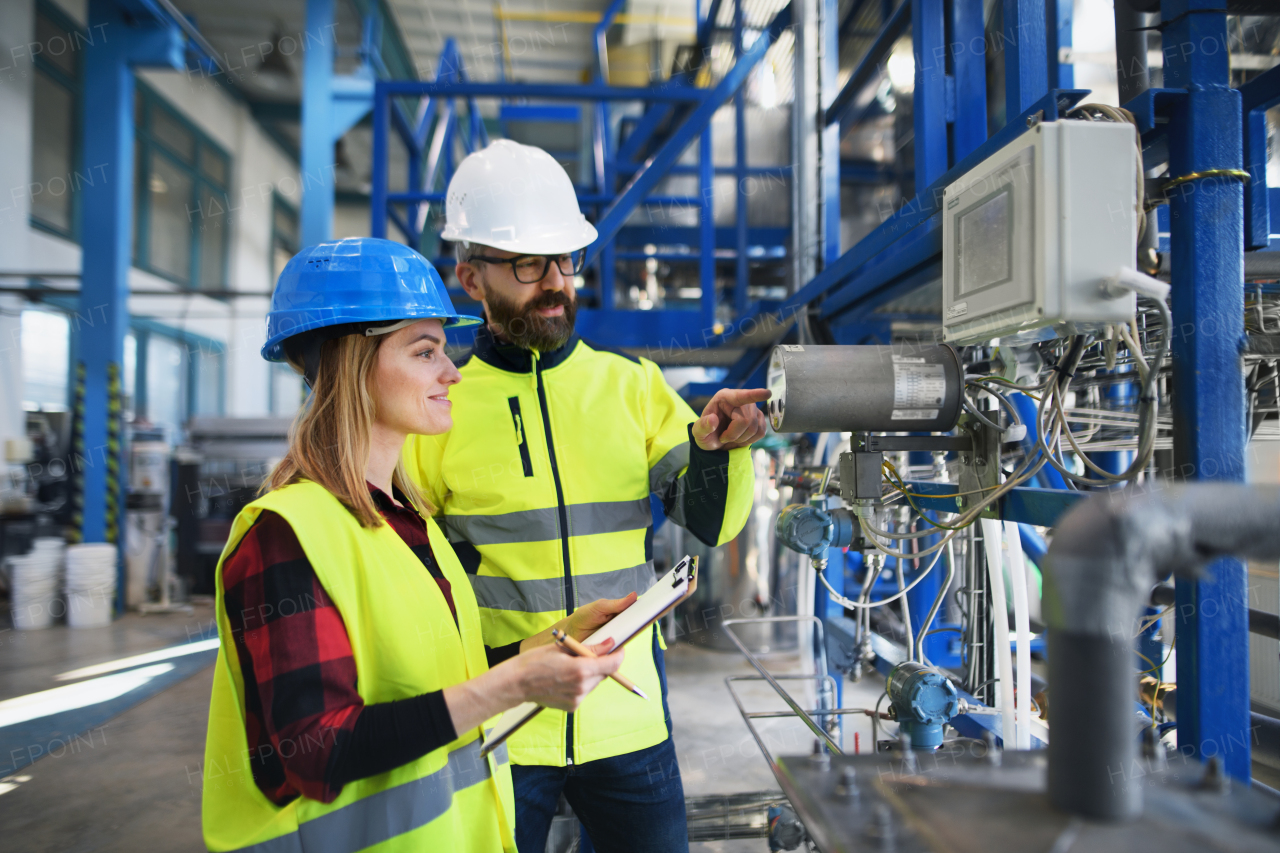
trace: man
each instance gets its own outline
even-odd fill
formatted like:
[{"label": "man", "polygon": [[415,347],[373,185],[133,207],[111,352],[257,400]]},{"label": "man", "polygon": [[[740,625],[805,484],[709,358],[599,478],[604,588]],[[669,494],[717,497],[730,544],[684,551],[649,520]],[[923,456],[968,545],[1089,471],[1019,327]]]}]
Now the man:
[{"label": "man", "polygon": [[[650,493],[658,493],[669,517],[709,545],[724,543],[739,533],[750,509],[754,483],[748,446],[766,434],[766,420],[755,404],[768,398],[768,390],[721,390],[698,418],[665,381],[655,363],[584,341],[574,335],[575,277],[597,232],[580,213],[572,184],[562,168],[543,150],[501,139],[463,161],[447,189],[445,239],[458,243],[457,278],[468,294],[483,304],[486,318],[471,353],[458,364],[464,380],[452,390],[455,428],[444,436],[412,436],[406,446],[405,464],[435,508],[474,586],[491,661],[516,650],[519,642],[595,599],[621,599],[654,583]],[[541,853],[562,791],[599,851],[687,851],[683,792],[670,733],[660,632],[630,642],[622,672],[660,701],[646,702],[610,682],[596,691],[572,715],[546,710],[508,741],[517,801],[517,842],[521,853]]]}]

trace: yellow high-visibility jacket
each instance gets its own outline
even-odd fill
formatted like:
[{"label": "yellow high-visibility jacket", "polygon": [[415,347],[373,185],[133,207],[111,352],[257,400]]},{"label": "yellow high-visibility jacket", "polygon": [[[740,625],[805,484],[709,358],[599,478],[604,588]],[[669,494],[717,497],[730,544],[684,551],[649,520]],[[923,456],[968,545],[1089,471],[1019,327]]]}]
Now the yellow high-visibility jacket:
[{"label": "yellow high-visibility jacket", "polygon": [[400,851],[442,850],[481,853],[514,852],[514,801],[510,770],[502,747],[482,759],[479,728],[459,733],[458,739],[398,768],[347,783],[331,804],[301,797],[281,806],[270,801],[254,782],[245,725],[244,682],[225,607],[221,567],[263,510],[275,511],[290,524],[324,590],[340,611],[353,650],[360,696],[369,704],[395,701],[438,690],[478,676],[488,668],[479,628],[479,614],[464,572],[435,522],[426,519],[432,552],[452,588],[457,624],[439,587],[410,548],[388,524],[365,529],[334,496],[318,484],[305,481],[273,491],[248,505],[236,518],[218,567],[216,615],[221,643],[215,669],[203,773],[203,832],[208,850],[242,853]]},{"label": "yellow high-visibility jacket", "polygon": [[[471,354],[459,367],[464,380],[452,388],[454,428],[441,436],[411,436],[404,449],[407,468],[438,516],[471,581],[479,607],[485,644],[496,649],[538,633],[585,603],[647,590],[653,583],[651,492],[661,497],[668,517],[711,546],[733,539],[745,524],[754,491],[754,472],[748,448],[707,453],[692,443],[689,429],[697,416],[666,382],[655,363],[597,346],[575,337],[558,350],[540,354],[499,342],[482,326]],[[547,709],[508,740],[513,763],[560,766],[624,754],[661,743],[668,737],[654,656],[654,634],[629,642],[622,671],[655,699],[648,703],[606,679],[572,715]]]}]

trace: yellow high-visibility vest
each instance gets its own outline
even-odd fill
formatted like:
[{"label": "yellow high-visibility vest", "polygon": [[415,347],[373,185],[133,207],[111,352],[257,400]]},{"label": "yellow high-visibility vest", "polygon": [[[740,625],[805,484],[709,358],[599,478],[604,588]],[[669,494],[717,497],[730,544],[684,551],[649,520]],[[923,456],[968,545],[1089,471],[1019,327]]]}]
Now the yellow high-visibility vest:
[{"label": "yellow high-visibility vest", "polygon": [[340,611],[354,653],[359,693],[367,705],[405,699],[463,682],[487,671],[476,603],[464,572],[438,526],[426,519],[433,554],[452,587],[457,625],[440,588],[419,559],[388,524],[366,529],[329,491],[312,482],[302,482],[273,491],[250,504],[237,516],[217,570],[217,618],[221,643],[215,670],[203,775],[203,831],[210,851],[245,851],[249,853],[354,853],[358,851],[514,851],[514,805],[509,767],[503,748],[481,759],[479,728],[459,733],[458,739],[396,769],[347,783],[335,801],[326,804],[302,796],[281,807],[265,798],[252,777],[245,724],[244,681],[225,609],[221,567],[263,510],[279,513],[293,529],[324,590]]},{"label": "yellow high-visibility vest", "polygon": [[[482,327],[473,354],[460,367],[462,382],[450,389],[455,427],[445,435],[409,437],[405,451],[406,467],[432,505],[471,580],[479,606],[486,645],[497,648],[538,633],[583,604],[647,590],[656,580],[652,557],[650,493],[680,493],[668,516],[712,545],[731,540],[744,526],[753,498],[754,470],[748,448],[718,453],[722,466],[694,483],[676,480],[690,467],[690,426],[697,418],[653,362],[608,350],[575,338],[558,351],[542,355],[500,344]],[[547,709],[509,739],[511,760],[517,764],[563,766],[629,753],[661,743],[668,737],[653,652],[653,634],[630,642],[621,671],[655,699],[647,703],[610,680],[601,683],[572,715]]]}]

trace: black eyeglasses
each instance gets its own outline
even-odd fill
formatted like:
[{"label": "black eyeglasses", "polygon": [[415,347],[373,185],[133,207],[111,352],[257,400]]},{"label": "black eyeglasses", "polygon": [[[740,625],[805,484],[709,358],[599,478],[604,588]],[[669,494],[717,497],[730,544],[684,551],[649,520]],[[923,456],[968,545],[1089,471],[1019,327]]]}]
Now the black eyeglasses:
[{"label": "black eyeglasses", "polygon": [[542,281],[550,269],[550,262],[554,260],[563,276],[568,277],[580,274],[585,264],[585,248],[572,252],[552,256],[540,255],[520,255],[510,258],[475,255],[467,259],[468,262],[478,261],[494,264],[509,264],[517,281],[521,283],[532,284]]}]

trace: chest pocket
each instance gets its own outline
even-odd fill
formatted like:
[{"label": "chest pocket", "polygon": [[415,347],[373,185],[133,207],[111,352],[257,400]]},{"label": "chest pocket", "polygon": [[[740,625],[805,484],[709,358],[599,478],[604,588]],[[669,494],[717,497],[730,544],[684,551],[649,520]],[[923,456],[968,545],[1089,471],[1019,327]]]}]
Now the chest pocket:
[{"label": "chest pocket", "polygon": [[527,437],[525,431],[518,395],[507,398],[515,430],[517,443],[523,468],[524,477],[533,477],[533,469]]}]

